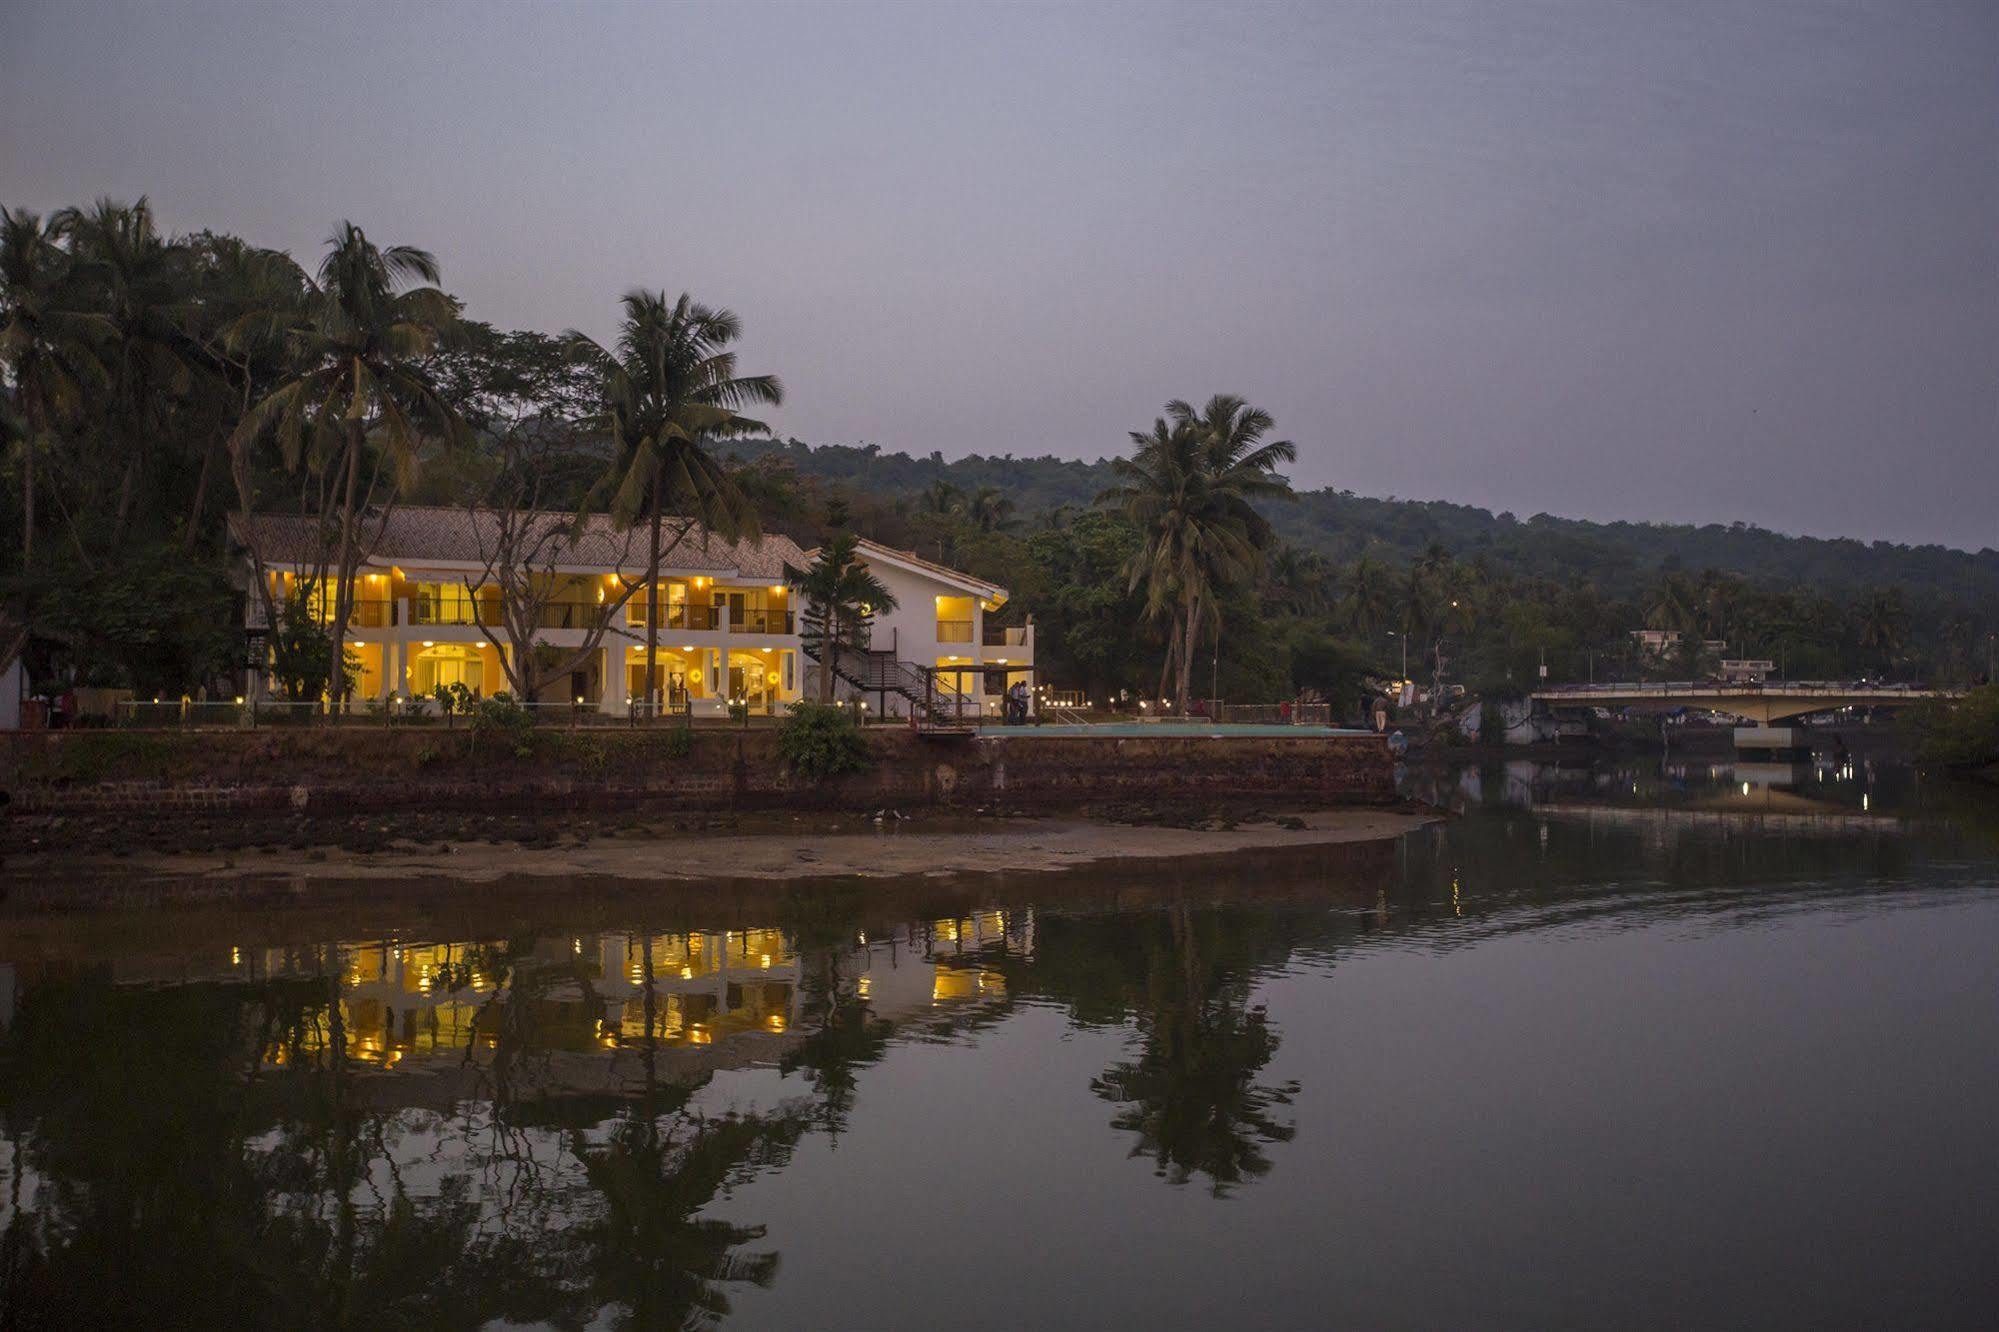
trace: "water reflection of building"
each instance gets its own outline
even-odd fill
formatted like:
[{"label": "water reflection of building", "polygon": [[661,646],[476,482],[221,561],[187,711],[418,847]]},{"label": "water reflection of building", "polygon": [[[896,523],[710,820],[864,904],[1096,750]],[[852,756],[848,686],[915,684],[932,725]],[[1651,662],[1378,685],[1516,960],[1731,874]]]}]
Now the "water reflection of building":
[{"label": "water reflection of building", "polygon": [[384,1068],[409,1067],[429,1056],[490,1052],[511,1032],[524,1050],[599,1052],[646,1046],[690,1051],[727,1046],[750,1058],[776,1051],[806,1018],[807,990],[830,987],[835,1000],[864,1003],[874,1017],[901,1024],[1006,997],[1000,955],[1031,956],[1034,923],[1030,910],[979,910],[958,917],[907,924],[801,954],[792,935],[778,928],[662,933],[611,933],[535,939],[531,944],[493,940],[410,942],[384,938],[303,948],[232,948],[208,965],[121,968],[120,982],[217,980],[321,982],[337,978],[338,1010],[316,1006],[295,1049],[314,1052],[330,1048],[337,1032],[348,1057]]}]

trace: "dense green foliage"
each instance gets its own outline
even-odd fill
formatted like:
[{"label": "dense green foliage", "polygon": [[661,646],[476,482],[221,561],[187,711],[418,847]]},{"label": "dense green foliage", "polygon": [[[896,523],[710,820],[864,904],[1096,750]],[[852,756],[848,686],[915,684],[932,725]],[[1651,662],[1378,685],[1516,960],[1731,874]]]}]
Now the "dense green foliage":
[{"label": "dense green foliage", "polygon": [[777,740],[779,755],[792,772],[810,781],[820,781],[847,773],[865,770],[871,761],[868,747],[853,716],[846,709],[805,702],[796,703],[779,726]]},{"label": "dense green foliage", "polygon": [[[1400,675],[1406,634],[1408,672],[1502,693],[1531,688],[1544,664],[1551,682],[1686,674],[1712,668],[1692,640],[1725,640],[1728,655],[1769,658],[1794,679],[1883,675],[1948,683],[1985,678],[1999,621],[1999,553],[1784,536],[1752,527],[1601,524],[1540,516],[1525,521],[1460,505],[1370,499],[1323,489],[1258,503],[1278,538],[1252,591],[1225,600],[1219,650],[1210,625],[1194,692],[1263,700],[1305,690],[1343,704],[1365,678]],[[1141,540],[1133,524],[1092,504],[1119,481],[1115,465],[1044,458],[917,458],[872,448],[742,439],[725,446],[734,457],[785,479],[791,500],[770,522],[803,537],[828,513],[881,540],[995,579],[1013,591],[1008,616],[1032,615],[1040,626],[1037,658],[1044,680],[1097,697],[1153,692],[1169,632],[1145,624],[1144,601],[1119,578]],[[1630,631],[1644,627],[1681,631],[1692,651],[1653,659],[1637,652]],[[969,497],[1004,486],[1016,516],[997,528],[973,518]]]},{"label": "dense green foliage", "polygon": [[[1294,494],[1276,469],[1293,456],[1267,416],[1224,394],[1199,409],[1178,402],[1119,459],[923,457],[760,438],[747,410],[782,398],[775,377],[737,373],[735,316],[657,291],[628,293],[616,343],[493,328],[465,319],[426,251],[376,244],[351,223],[337,227],[315,269],[224,234],[162,235],[143,200],[0,218],[0,600],[40,689],[119,684],[145,695],[234,692],[245,655],[243,598],[266,595],[232,560],[227,511],[289,512],[318,519],[320,578],[338,590],[396,503],[473,504],[510,514],[595,505],[630,527],[652,565],[693,517],[726,534],[780,531],[812,547],[849,531],[994,579],[1011,590],[1000,620],[1036,620],[1039,681],[1094,698],[1216,694],[1240,701],[1319,695],[1353,716],[1368,681],[1407,675],[1505,693],[1537,681],[1696,673],[1713,667],[1703,641],[1725,640],[1727,656],[1768,657],[1794,679],[1876,675],[1950,683],[1985,678],[1999,643],[1999,553],[1784,536],[1749,526],[1594,523],[1319,490]],[[281,682],[298,698],[343,686],[341,635],[271,616]],[[516,544],[493,555],[510,627],[540,622],[513,592],[535,584],[537,538],[515,526]],[[1644,657],[1630,635],[1641,626],[1678,632],[1681,649]]]},{"label": "dense green foliage", "polygon": [[1925,763],[1962,768],[1981,768],[1999,765],[1999,685],[1988,685],[1974,689],[1960,700],[1931,702],[1916,712],[1913,721],[1920,738],[1919,755]]}]

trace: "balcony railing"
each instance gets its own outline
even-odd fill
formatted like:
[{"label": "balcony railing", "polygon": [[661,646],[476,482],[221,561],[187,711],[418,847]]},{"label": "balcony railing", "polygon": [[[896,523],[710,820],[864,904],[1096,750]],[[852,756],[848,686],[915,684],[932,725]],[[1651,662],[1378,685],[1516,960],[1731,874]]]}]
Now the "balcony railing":
[{"label": "balcony railing", "polygon": [[788,610],[768,609],[746,609],[740,619],[732,622],[731,629],[747,634],[789,634],[794,632],[794,613]]},{"label": "balcony railing", "polygon": [[936,621],[936,641],[940,643],[971,643],[973,639],[974,620],[943,620]]},{"label": "balcony railing", "polygon": [[[358,599],[350,604],[349,628],[380,628],[397,624],[397,603],[391,600],[373,599]],[[313,605],[311,611],[313,620],[322,625],[331,623],[334,607],[329,598],[324,603]],[[283,603],[279,602],[278,612],[281,618],[283,612]]]},{"label": "balcony railing", "polygon": [[411,622],[416,625],[466,626],[477,624],[498,625],[502,620],[499,604],[460,600],[436,601],[413,599],[411,603]]},{"label": "balcony railing", "polygon": [[[719,629],[720,611],[718,607],[690,605],[683,603],[669,603],[661,606],[661,628],[706,631]],[[646,606],[642,598],[634,597],[627,605],[628,624],[643,628],[646,623]]]},{"label": "balcony railing", "polygon": [[982,641],[985,647],[1025,647],[1029,640],[1029,629],[1024,626],[1010,626],[987,624],[983,626]]},{"label": "balcony railing", "polygon": [[583,630],[594,628],[606,614],[606,609],[601,602],[590,600],[552,600],[539,607],[537,622],[540,628]]}]

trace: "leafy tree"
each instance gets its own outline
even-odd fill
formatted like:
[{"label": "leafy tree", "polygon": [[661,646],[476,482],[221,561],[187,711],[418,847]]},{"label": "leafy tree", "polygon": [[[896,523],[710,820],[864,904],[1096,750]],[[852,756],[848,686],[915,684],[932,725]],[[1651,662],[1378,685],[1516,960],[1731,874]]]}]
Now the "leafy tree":
[{"label": "leafy tree", "polygon": [[309,585],[286,601],[269,637],[272,677],[294,702],[316,701],[326,694],[333,674],[333,645],[323,628],[314,618],[310,608],[314,599]]}]

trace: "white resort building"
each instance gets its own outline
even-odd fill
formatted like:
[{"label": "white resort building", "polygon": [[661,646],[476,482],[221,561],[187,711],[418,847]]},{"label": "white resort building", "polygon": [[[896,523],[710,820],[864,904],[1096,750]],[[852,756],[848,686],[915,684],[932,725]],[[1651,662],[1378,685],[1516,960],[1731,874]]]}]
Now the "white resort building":
[{"label": "white resort building", "polygon": [[[496,552],[527,524],[568,525],[567,513],[514,516],[452,508],[402,506],[369,526],[368,555],[358,566],[346,643],[360,663],[359,700],[426,698],[440,685],[460,684],[484,697],[510,689],[502,655],[511,650],[502,590],[493,573]],[[815,555],[782,535],[731,543],[692,525],[675,541],[673,524],[660,576],[657,682],[666,707],[698,716],[725,716],[733,699],[764,715],[818,695],[818,664],[801,638],[802,603],[787,583],[786,568],[804,569]],[[899,717],[932,698],[961,714],[997,715],[1005,691],[1018,680],[1032,684],[1033,626],[986,625],[1008,598],[1005,588],[865,539],[858,557],[895,594],[897,606],[875,616],[867,651],[840,653],[835,695]],[[533,560],[515,560],[530,591],[514,598],[515,615],[532,610],[534,645],[544,666],[537,704],[565,704],[622,716],[645,695],[647,550],[644,528],[623,532],[594,515],[576,537],[542,541]],[[322,624],[337,601],[324,577],[328,551],[320,523],[309,517],[236,514],[229,520],[249,581],[265,577],[275,611],[303,593]],[[252,643],[269,630],[265,599],[253,589],[245,600]],[[253,667],[247,687],[252,697],[277,697],[264,671]]]}]

